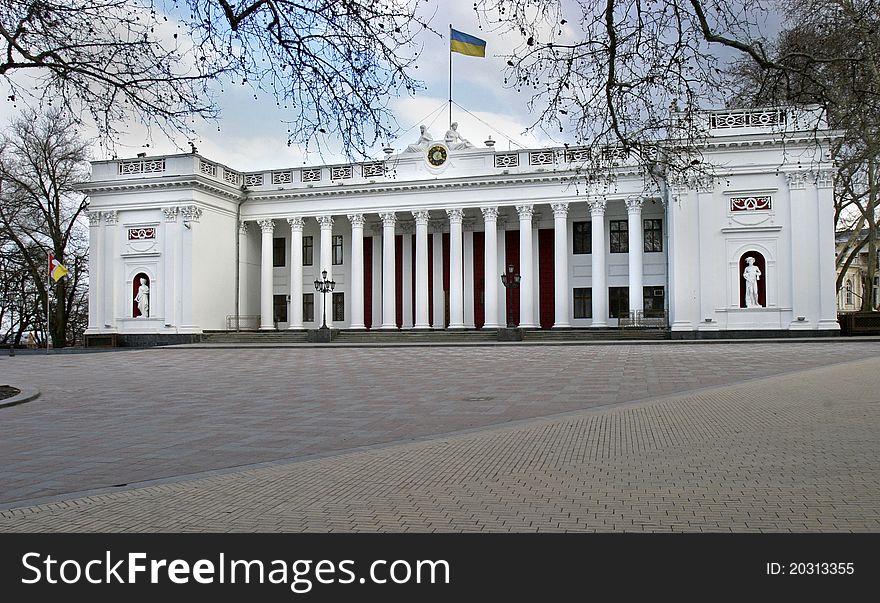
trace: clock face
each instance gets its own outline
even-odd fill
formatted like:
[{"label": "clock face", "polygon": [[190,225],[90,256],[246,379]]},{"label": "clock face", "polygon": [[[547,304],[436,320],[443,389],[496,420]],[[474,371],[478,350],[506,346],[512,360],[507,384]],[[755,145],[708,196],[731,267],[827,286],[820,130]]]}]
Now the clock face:
[{"label": "clock face", "polygon": [[437,167],[442,165],[446,162],[448,155],[447,149],[441,145],[434,145],[427,150],[427,159],[430,165]]}]

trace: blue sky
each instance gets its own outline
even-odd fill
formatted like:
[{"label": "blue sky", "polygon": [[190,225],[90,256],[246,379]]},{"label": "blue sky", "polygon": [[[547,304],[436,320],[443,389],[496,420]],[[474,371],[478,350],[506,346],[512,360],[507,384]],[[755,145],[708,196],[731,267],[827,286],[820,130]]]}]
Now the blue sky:
[{"label": "blue sky", "polygon": [[[537,114],[528,108],[529,95],[506,88],[503,83],[504,56],[518,41],[516,36],[503,36],[480,25],[471,0],[451,0],[444,3],[429,3],[424,14],[433,14],[431,25],[444,37],[425,31],[421,38],[422,50],[416,73],[426,86],[415,97],[405,96],[391,100],[391,106],[402,129],[397,140],[389,141],[398,151],[418,139],[418,125],[425,123],[435,138],[441,138],[448,126],[446,110],[439,111],[433,122],[422,118],[444,105],[448,96],[448,27],[451,23],[456,29],[487,40],[487,57],[483,58],[454,54],[453,99],[475,115],[454,107],[453,119],[459,122],[459,133],[480,147],[489,134],[497,143],[496,148],[506,149],[511,145],[499,131],[527,148],[561,144],[565,139],[554,140],[539,130],[523,136],[527,127],[532,125]],[[283,111],[276,107],[274,99],[264,94],[255,101],[252,92],[241,87],[227,85],[223,94],[218,96],[222,112],[219,123],[197,123],[198,137],[194,140],[200,154],[237,170],[245,171],[345,161],[344,157],[330,150],[322,156],[314,152],[307,155],[296,145],[288,146]],[[144,151],[151,155],[179,152],[188,148],[186,137],[176,138],[177,146],[157,131],[150,139],[142,128],[133,123],[122,125],[126,133],[118,139],[115,151],[120,157],[131,157]],[[0,106],[0,119],[6,121],[16,111],[8,102]],[[112,154],[95,147],[94,159],[106,159]],[[380,157],[382,144],[375,147],[374,156]]]}]

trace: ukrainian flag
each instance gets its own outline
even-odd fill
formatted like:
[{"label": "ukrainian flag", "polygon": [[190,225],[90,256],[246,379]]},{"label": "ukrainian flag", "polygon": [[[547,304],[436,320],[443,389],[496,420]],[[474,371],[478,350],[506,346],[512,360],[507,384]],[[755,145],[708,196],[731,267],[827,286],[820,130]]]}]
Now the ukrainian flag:
[{"label": "ukrainian flag", "polygon": [[459,53],[470,56],[485,57],[486,41],[456,30],[451,28],[450,47],[450,51]]}]

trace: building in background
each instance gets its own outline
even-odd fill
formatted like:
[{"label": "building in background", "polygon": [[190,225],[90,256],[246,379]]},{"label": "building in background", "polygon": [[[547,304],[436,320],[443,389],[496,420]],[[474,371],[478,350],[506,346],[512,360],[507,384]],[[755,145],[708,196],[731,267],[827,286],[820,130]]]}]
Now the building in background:
[{"label": "building in background", "polygon": [[[708,134],[701,148],[703,164],[715,166],[713,175],[657,182],[617,149],[556,148],[508,151],[424,139],[379,161],[241,172],[194,153],[93,162],[91,182],[82,188],[90,195],[90,276],[88,336],[115,334],[129,345],[195,340],[205,331],[242,328],[266,331],[311,329],[322,325],[325,310],[328,325],[341,329],[495,329],[508,323],[501,274],[509,264],[523,277],[512,303],[513,321],[521,327],[539,329],[606,328],[647,316],[665,318],[673,339],[765,335],[822,335],[838,333],[831,161],[826,158],[832,135],[819,111],[763,110],[700,112]],[[594,189],[577,177],[579,167],[598,158],[613,165],[614,186]],[[324,305],[312,283],[325,269],[337,286]]]}]

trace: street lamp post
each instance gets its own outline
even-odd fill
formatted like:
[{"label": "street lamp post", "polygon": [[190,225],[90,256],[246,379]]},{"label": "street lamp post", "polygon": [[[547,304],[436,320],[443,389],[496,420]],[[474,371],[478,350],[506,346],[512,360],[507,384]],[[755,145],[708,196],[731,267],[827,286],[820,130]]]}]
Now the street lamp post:
[{"label": "street lamp post", "polygon": [[505,273],[501,275],[501,279],[506,291],[507,319],[507,328],[512,329],[516,327],[513,318],[512,297],[513,299],[513,289],[520,286],[521,274],[515,272],[513,264],[509,264]]},{"label": "street lamp post", "polygon": [[[326,305],[326,295],[328,292],[332,292],[335,286],[335,281],[327,279],[327,271],[323,270],[321,274],[322,278],[321,280],[316,279],[314,282],[315,289],[322,294],[323,324],[321,330],[327,333],[328,328],[326,321],[327,308]],[[329,337],[327,337],[327,341],[329,341]]]}]

